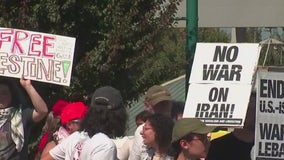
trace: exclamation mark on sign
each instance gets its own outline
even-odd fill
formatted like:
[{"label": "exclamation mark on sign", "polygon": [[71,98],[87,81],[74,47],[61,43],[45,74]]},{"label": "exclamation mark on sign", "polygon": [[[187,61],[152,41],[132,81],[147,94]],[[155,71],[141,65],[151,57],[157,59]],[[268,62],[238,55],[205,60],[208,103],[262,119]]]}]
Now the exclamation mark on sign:
[{"label": "exclamation mark on sign", "polygon": [[63,69],[63,73],[64,77],[63,82],[66,83],[67,83],[67,79],[66,79],[70,66],[70,61],[62,61]]},{"label": "exclamation mark on sign", "polygon": [[233,117],[234,107],[235,109],[235,104],[232,104],[230,108],[230,113],[229,118],[232,118]]}]

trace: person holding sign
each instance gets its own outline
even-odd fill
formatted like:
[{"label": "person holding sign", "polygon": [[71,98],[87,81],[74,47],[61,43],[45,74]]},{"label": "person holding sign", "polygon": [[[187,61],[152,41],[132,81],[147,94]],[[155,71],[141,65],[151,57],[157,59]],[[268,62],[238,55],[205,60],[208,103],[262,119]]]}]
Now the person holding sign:
[{"label": "person holding sign", "polygon": [[230,133],[219,138],[215,139],[211,142],[211,146],[208,153],[206,160],[229,160],[227,159],[234,160],[251,160],[251,155],[250,157],[251,150],[254,144],[255,126],[255,121],[256,97],[256,93],[253,92],[250,97],[250,99],[246,115],[245,123],[243,128],[237,128],[233,131]]},{"label": "person holding sign", "polygon": [[27,142],[32,124],[33,122],[38,122],[44,118],[48,112],[48,109],[46,104],[28,79],[21,78],[20,83],[27,93],[34,107],[34,109],[24,106],[23,102],[21,102],[21,96],[15,85],[11,79],[7,79],[3,77],[0,80],[0,141],[0,151],[1,159],[6,160],[28,160],[28,142]]}]

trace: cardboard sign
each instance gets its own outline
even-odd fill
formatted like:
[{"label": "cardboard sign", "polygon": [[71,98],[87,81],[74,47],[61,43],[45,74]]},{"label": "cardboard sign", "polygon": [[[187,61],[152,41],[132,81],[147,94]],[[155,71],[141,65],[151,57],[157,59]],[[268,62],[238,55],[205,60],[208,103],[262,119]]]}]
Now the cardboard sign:
[{"label": "cardboard sign", "polygon": [[190,83],[183,117],[192,117],[199,118],[208,125],[235,127],[242,127],[244,124],[247,108],[252,87],[252,82],[254,71],[257,67],[258,57],[259,59],[260,48],[259,44],[247,44],[243,43],[239,44],[235,43],[198,43],[197,46],[189,82]]},{"label": "cardboard sign", "polygon": [[7,28],[0,28],[0,76],[5,76],[10,77],[19,78],[23,76],[28,79],[44,82],[68,86],[70,85],[70,81],[72,68],[75,44],[75,38],[56,35],[23,30]]},{"label": "cardboard sign", "polygon": [[256,131],[255,138],[254,155],[254,159],[259,160],[263,159],[268,160],[277,160],[284,159],[284,126],[283,122],[284,110],[284,72],[277,72],[259,71],[257,75],[257,92],[256,115]]}]

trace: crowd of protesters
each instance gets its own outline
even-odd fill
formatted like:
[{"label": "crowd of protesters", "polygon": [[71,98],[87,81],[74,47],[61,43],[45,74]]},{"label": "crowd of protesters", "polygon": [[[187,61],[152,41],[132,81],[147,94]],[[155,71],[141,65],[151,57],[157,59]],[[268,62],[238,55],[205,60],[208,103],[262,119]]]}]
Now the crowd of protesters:
[{"label": "crowd of protesters", "polygon": [[232,132],[220,137],[210,140],[211,133],[215,132],[217,127],[207,126],[199,119],[193,118],[182,118],[185,102],[172,100],[170,92],[163,86],[155,85],[149,88],[145,95],[144,104],[145,110],[137,115],[135,120],[137,125],[136,131],[133,136],[126,136],[125,134],[127,127],[127,113],[125,104],[120,91],[110,86],[104,86],[96,89],[93,93],[89,105],[82,102],[68,102],[61,99],[58,99],[51,108],[51,112],[48,115],[48,107],[32,85],[30,80],[21,78],[20,83],[22,87],[27,93],[32,103],[33,107],[27,106],[24,99],[16,85],[6,78],[0,78],[0,160],[28,160],[28,141],[32,124],[40,121],[45,118],[45,124],[38,142],[37,154],[33,160],[149,160],[233,160],[251,160],[250,153],[254,143],[255,93],[251,96],[244,128],[240,129],[236,129]]}]

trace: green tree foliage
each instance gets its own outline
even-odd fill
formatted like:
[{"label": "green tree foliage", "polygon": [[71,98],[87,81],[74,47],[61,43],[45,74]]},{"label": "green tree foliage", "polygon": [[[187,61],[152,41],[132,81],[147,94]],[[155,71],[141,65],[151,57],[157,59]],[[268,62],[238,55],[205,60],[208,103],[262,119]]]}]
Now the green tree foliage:
[{"label": "green tree foliage", "polygon": [[[263,43],[259,60],[259,65],[264,66],[283,66],[284,62],[284,58],[283,54],[284,50],[283,39],[284,41],[283,35],[281,36],[278,31],[277,33],[277,28],[276,27],[272,27],[268,28],[263,28],[263,30],[269,31],[269,38],[262,41],[268,41],[266,42],[268,43]],[[272,40],[269,44],[268,40],[270,39],[274,40],[273,41]],[[273,42],[275,39],[275,41],[279,41],[277,42]]]},{"label": "green tree foliage", "polygon": [[[171,0],[166,2],[166,0],[120,0],[116,1],[108,0],[101,1],[93,0],[24,0],[18,1],[12,0],[0,1],[0,26],[41,32],[76,37],[76,44],[71,83],[70,87],[66,87],[38,82],[33,82],[50,107],[56,99],[61,98],[72,101],[79,100],[86,100],[89,95],[98,87],[104,85],[111,85],[121,90],[125,99],[130,100],[137,98],[146,89],[154,84],[158,84],[181,75],[185,73],[185,29],[173,28],[174,20],[174,14],[181,0]],[[199,42],[226,42],[228,38],[225,33],[216,29],[199,29]]]},{"label": "green tree foliage", "polygon": [[[29,0],[15,1],[1,1],[0,7],[1,11],[0,22],[0,27],[9,27],[55,34],[76,37],[76,44],[71,83],[71,87],[64,87],[40,83],[38,86],[41,88],[45,99],[49,102],[53,102],[57,97],[68,97],[69,100],[81,100],[87,96],[99,86],[104,85],[111,85],[121,90],[126,100],[138,97],[138,93],[140,93],[150,86],[161,81],[159,78],[167,79],[175,74],[164,71],[170,67],[172,61],[167,59],[167,57],[161,58],[157,56],[165,46],[161,42],[166,41],[167,38],[162,35],[168,34],[174,20],[174,15],[180,0],[173,0],[166,2],[166,0],[132,0],[134,1],[124,0],[115,1],[109,0],[102,1],[90,0],[45,0],[33,1]],[[146,60],[152,58],[156,59],[151,63]],[[159,68],[152,71],[147,71],[155,67]],[[168,58],[174,59],[174,56]],[[166,66],[162,63],[168,63]]]},{"label": "green tree foliage", "polygon": [[[126,100],[130,100],[139,96],[145,89],[154,84],[158,84],[178,76],[184,74],[185,62],[184,54],[185,50],[185,30],[171,28],[174,21],[174,15],[180,0],[174,0],[167,2],[164,0],[140,0],[130,1],[126,0],[114,1],[108,0],[104,1],[78,0],[45,0],[33,1],[29,0],[15,1],[1,1],[0,8],[2,12],[0,18],[0,26],[5,27],[16,28],[55,34],[76,37],[76,45],[72,75],[71,83],[71,87],[65,87],[54,85],[35,82],[41,93],[50,106],[58,97],[63,97],[68,100],[85,100],[88,95],[97,87],[103,85],[111,85],[121,90]],[[199,29],[199,41],[208,42],[222,42],[227,40],[225,34],[216,29]]]},{"label": "green tree foliage", "polygon": [[257,43],[261,41],[261,32],[260,28],[246,28],[245,37],[247,42],[253,43]]},{"label": "green tree foliage", "polygon": [[229,36],[223,31],[218,28],[199,28],[198,33],[198,42],[222,42],[224,43],[229,42]]},{"label": "green tree foliage", "polygon": [[186,43],[178,43],[178,40],[174,41],[175,35],[171,34],[171,28],[174,23],[175,13],[180,0],[172,0],[168,1],[164,0],[120,0],[116,1],[110,0],[99,1],[95,0],[23,0],[19,1],[11,0],[0,2],[0,26],[41,32],[76,37],[76,45],[72,72],[71,87],[66,87],[38,82],[33,82],[50,107],[56,99],[61,98],[72,101],[80,100],[84,100],[98,87],[104,85],[111,85],[121,90],[125,99],[130,100],[139,96],[145,89],[154,84],[159,84],[163,81],[176,77],[180,73],[179,68],[184,69],[177,62],[181,61],[181,57],[176,57],[175,52],[182,53],[179,47]]},{"label": "green tree foliage", "polygon": [[[97,87],[103,85],[112,85],[122,91],[125,99],[130,100],[138,97],[138,95],[151,85],[161,83],[184,73],[185,64],[184,60],[185,42],[185,33],[184,29],[175,29],[171,28],[179,0],[169,1],[167,4],[165,0],[150,1],[152,0],[139,0],[131,1],[125,0],[115,1],[105,0],[107,1],[75,0],[41,0],[37,1],[24,0],[20,1],[1,1],[0,8],[2,12],[0,18],[0,25],[3,27],[18,28],[22,29],[76,37],[76,46],[72,76],[70,87],[64,87],[55,85],[39,83],[35,82],[50,106],[59,96],[69,100],[80,100],[84,99]],[[222,42],[227,40],[225,34],[216,29],[200,29],[199,37],[199,41],[208,42]]]}]

